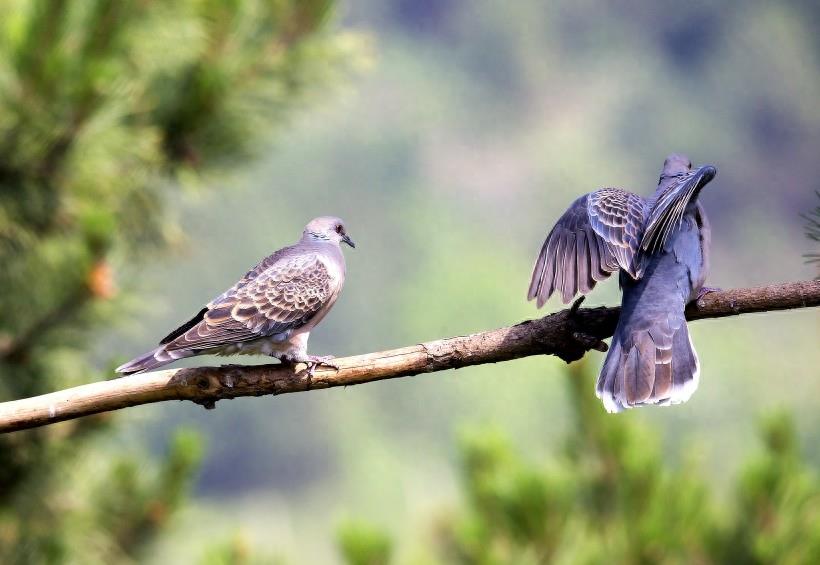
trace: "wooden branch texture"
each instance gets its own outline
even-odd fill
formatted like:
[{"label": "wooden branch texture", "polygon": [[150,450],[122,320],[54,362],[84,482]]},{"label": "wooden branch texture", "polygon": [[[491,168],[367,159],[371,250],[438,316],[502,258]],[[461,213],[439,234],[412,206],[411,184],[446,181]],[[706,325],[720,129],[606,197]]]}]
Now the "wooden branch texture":
[{"label": "wooden branch texture", "polygon": [[[165,370],[84,385],[40,396],[0,404],[0,433],[32,428],[126,407],[171,400],[189,400],[213,409],[217,400],[249,396],[274,395],[370,382],[481,364],[493,363],[535,355],[556,355],[568,362],[579,359],[590,349],[606,350],[606,346],[600,340],[611,337],[619,317],[619,308],[579,309],[580,300],[572,308],[512,326],[469,335],[437,340],[397,349],[336,359],[339,370],[318,368],[311,379],[301,366],[280,365],[203,367]],[[711,292],[687,308],[687,319],[694,320],[768,311],[820,306],[820,281],[804,281],[754,288]]]}]

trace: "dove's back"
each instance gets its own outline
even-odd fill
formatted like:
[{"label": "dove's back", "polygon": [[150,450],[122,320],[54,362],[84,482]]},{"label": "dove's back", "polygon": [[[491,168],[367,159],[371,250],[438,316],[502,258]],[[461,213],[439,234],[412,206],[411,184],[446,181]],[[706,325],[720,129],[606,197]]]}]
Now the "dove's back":
[{"label": "dove's back", "polygon": [[696,297],[706,277],[708,241],[703,240],[709,231],[702,209],[698,203],[691,214],[685,214],[680,226],[663,248],[647,258],[645,274],[638,281],[622,273],[620,280],[623,292],[621,315],[607,357],[597,383],[597,393],[609,411],[616,412],[628,407],[646,404],[673,404],[685,402],[697,388],[699,376],[699,361],[689,336],[684,311],[687,303]]}]

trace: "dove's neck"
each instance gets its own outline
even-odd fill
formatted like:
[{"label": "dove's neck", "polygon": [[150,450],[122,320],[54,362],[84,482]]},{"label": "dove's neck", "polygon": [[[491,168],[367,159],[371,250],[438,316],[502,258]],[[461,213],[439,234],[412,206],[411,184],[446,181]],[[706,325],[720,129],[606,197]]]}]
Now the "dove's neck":
[{"label": "dove's neck", "polygon": [[329,235],[324,233],[316,232],[308,230],[304,230],[301,240],[302,243],[314,243],[319,242],[332,243]]},{"label": "dove's neck", "polygon": [[336,258],[344,264],[344,259],[342,251],[338,242],[332,240],[326,235],[308,231],[305,231],[300,241],[303,248],[320,252]]}]

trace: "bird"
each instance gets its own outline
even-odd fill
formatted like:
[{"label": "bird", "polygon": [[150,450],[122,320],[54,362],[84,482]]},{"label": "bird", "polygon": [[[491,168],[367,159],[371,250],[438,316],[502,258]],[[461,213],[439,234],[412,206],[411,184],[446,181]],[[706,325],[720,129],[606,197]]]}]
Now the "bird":
[{"label": "bird", "polygon": [[712,164],[693,168],[689,158],[681,154],[671,154],[665,160],[655,194],[647,198],[616,188],[604,188],[579,197],[560,218],[546,237],[534,266],[527,300],[535,299],[539,309],[555,291],[568,304],[577,293],[586,294],[617,270],[622,293],[621,314],[596,385],[596,393],[608,412],[619,412],[638,406],[679,404],[687,401],[698,387],[701,366],[687,328],[684,311],[687,303],[715,290],[704,285],[709,268],[711,229],[699,197],[702,190],[718,173]]},{"label": "bird", "polygon": [[305,363],[310,377],[315,368],[322,365],[337,369],[330,361],[332,357],[307,355],[307,345],[310,332],[328,313],[336,301],[344,284],[346,269],[341,243],[356,247],[347,233],[344,222],[337,217],[323,216],[311,220],[305,227],[300,240],[295,244],[278,250],[261,261],[244,275],[236,284],[212,300],[188,321],[162,339],[158,347],[118,367],[115,372],[125,375],[139,373],[160,367],[179,359],[206,354],[226,355],[243,354],[269,355],[289,364]]}]

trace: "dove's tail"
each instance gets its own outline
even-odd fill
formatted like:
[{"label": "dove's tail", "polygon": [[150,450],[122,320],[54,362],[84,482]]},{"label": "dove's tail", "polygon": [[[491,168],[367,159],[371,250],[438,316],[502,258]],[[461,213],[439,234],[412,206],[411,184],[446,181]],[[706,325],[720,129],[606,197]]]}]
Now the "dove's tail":
[{"label": "dove's tail", "polygon": [[166,350],[166,346],[162,345],[153,350],[122,365],[117,368],[115,372],[125,375],[138,373],[160,367],[182,358],[188,357],[192,355],[191,351],[181,350],[176,350],[170,351]]},{"label": "dove's tail", "polygon": [[697,388],[699,379],[699,361],[691,341],[685,321],[681,319],[678,328],[670,327],[670,320],[664,316],[664,321],[651,325],[641,325],[639,330],[632,324],[617,329],[597,383],[597,394],[609,412],[620,412],[627,408],[650,404],[668,405],[686,402]]}]

